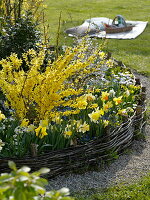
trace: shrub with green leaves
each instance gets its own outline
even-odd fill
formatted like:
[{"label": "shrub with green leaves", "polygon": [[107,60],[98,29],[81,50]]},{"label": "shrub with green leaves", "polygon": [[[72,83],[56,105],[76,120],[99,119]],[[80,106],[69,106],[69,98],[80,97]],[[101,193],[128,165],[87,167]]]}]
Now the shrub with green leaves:
[{"label": "shrub with green leaves", "polygon": [[0,177],[0,199],[3,200],[54,200],[60,200],[58,199],[65,200],[73,200],[73,198],[69,197],[69,189],[67,188],[63,188],[57,191],[48,191],[43,187],[48,183],[46,179],[40,177],[40,175],[49,172],[49,168],[43,168],[38,171],[31,173],[29,173],[30,169],[29,167],[25,166],[19,169],[17,169],[15,164],[13,161],[9,161],[9,166],[12,170],[11,173],[2,173]]},{"label": "shrub with green leaves", "polygon": [[28,49],[32,48],[37,49],[37,43],[41,42],[39,29],[38,31],[37,27],[37,23],[33,22],[32,20],[32,16],[29,12],[29,14],[23,16],[17,20],[15,24],[13,24],[9,21],[6,23],[2,30],[2,32],[0,35],[0,60],[3,58],[7,58],[5,57],[10,56],[11,53],[17,53],[20,58],[22,54],[22,53],[26,52]]}]

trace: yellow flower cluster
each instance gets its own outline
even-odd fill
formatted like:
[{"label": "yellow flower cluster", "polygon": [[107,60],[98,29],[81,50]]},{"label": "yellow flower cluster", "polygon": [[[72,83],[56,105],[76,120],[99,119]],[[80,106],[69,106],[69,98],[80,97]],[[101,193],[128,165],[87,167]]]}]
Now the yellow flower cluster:
[{"label": "yellow flower cluster", "polygon": [[27,11],[33,12],[32,13],[36,21],[40,19],[41,17],[41,13],[46,6],[44,3],[44,0],[11,0],[7,1],[5,0],[1,0],[0,7],[1,12],[2,12],[7,19],[9,16],[12,21],[16,19],[17,16],[21,15],[26,14],[26,10]]},{"label": "yellow flower cluster", "polygon": [[[93,70],[92,64],[94,61],[98,53],[97,49],[84,60],[77,55],[86,53],[86,46],[80,43],[78,47],[72,48],[68,48],[63,56],[59,56],[53,63],[49,62],[44,72],[41,72],[41,67],[43,63],[45,55],[44,49],[37,53],[35,50],[31,49],[27,52],[23,54],[23,60],[19,59],[16,54],[12,53],[10,57],[1,60],[0,63],[2,65],[2,69],[0,72],[0,86],[8,101],[10,105],[15,111],[16,115],[22,122],[21,126],[26,126],[32,124],[39,125],[39,129],[36,129],[36,134],[46,135],[45,124],[43,126],[44,120],[50,119],[48,120],[60,121],[59,116],[64,115],[76,114],[80,112],[80,109],[85,109],[88,104],[89,103],[95,100],[95,96],[90,93],[85,94],[82,87],[83,86],[76,88],[74,83],[78,77],[82,78],[85,74],[85,70],[88,69],[86,73],[90,73],[90,69]],[[65,107],[67,106],[72,107],[72,110],[68,110],[64,111],[56,109],[59,107]],[[30,70],[24,71],[21,67],[22,62],[26,63],[27,68]],[[76,74],[76,79],[70,84],[68,84],[70,79]],[[41,125],[40,121],[43,120]]]}]

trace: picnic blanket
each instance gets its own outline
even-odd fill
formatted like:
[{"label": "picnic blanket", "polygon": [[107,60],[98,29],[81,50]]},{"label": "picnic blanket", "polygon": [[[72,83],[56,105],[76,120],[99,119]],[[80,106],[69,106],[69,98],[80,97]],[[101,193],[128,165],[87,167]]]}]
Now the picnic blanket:
[{"label": "picnic blanket", "polygon": [[140,35],[144,30],[145,29],[148,22],[146,21],[126,21],[126,23],[130,23],[130,24],[134,25],[134,26],[131,31],[124,32],[118,33],[112,33],[106,34],[105,30],[103,28],[102,24],[105,23],[111,25],[113,20],[108,18],[102,17],[96,17],[98,18],[93,18],[85,20],[83,24],[79,26],[71,28],[66,30],[66,33],[70,36],[74,37],[83,36],[87,34],[88,32],[89,37],[105,38],[118,39],[133,39]]}]

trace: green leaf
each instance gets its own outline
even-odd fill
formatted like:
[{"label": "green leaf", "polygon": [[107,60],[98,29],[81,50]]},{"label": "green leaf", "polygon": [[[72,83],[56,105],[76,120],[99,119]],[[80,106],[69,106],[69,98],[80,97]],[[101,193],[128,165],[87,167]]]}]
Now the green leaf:
[{"label": "green leaf", "polygon": [[16,164],[12,161],[8,161],[9,168],[13,170],[13,171],[17,171]]},{"label": "green leaf", "polygon": [[47,180],[43,178],[38,178],[40,179],[36,179],[36,184],[43,187],[43,186],[48,185],[48,181]]},{"label": "green leaf", "polygon": [[15,178],[10,175],[8,176],[9,175],[5,176],[1,176],[0,179],[0,185],[5,183],[6,182],[10,182]]},{"label": "green leaf", "polygon": [[13,199],[18,200],[28,200],[26,196],[24,191],[20,189],[16,189],[14,196],[15,198]]},{"label": "green leaf", "polygon": [[32,169],[26,166],[23,166],[22,169],[21,167],[19,171],[28,172]]},{"label": "green leaf", "polygon": [[37,192],[40,194],[44,195],[46,191],[44,188],[33,184],[31,184],[31,188],[32,186],[35,190]]},{"label": "green leaf", "polygon": [[25,176],[21,176],[17,179],[22,182],[29,180],[29,177]]},{"label": "green leaf", "polygon": [[40,174],[44,174],[49,172],[51,170],[48,168],[41,168],[39,171]]},{"label": "green leaf", "polygon": [[62,194],[69,195],[69,189],[65,187],[64,187],[59,190],[57,191],[60,192]]},{"label": "green leaf", "polygon": [[3,186],[5,187],[0,187],[0,193],[2,193],[9,189],[9,186]]}]

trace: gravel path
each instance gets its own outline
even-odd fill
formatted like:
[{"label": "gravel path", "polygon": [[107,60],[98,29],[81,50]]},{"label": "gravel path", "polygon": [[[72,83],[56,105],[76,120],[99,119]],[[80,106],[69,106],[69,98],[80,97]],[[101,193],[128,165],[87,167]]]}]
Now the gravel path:
[{"label": "gravel path", "polygon": [[[48,189],[59,189],[63,187],[67,187],[69,188],[71,192],[83,191],[84,190],[95,188],[106,187],[111,185],[114,184],[122,182],[131,182],[135,180],[140,178],[142,176],[148,174],[146,173],[150,171],[150,120],[149,120],[146,126],[146,132],[145,130],[146,137],[146,141],[141,140],[139,141],[134,141],[132,147],[131,146],[132,153],[125,154],[119,157],[118,159],[108,166],[105,166],[105,168],[97,172],[98,171],[90,171],[83,174],[78,175],[76,174],[70,174],[66,176],[65,175],[56,177],[55,179],[50,180],[49,184]],[[146,86],[147,90],[147,99],[149,99],[150,101],[150,78],[141,75],[135,74],[137,78],[138,77],[139,77],[141,81],[143,86]]]}]

